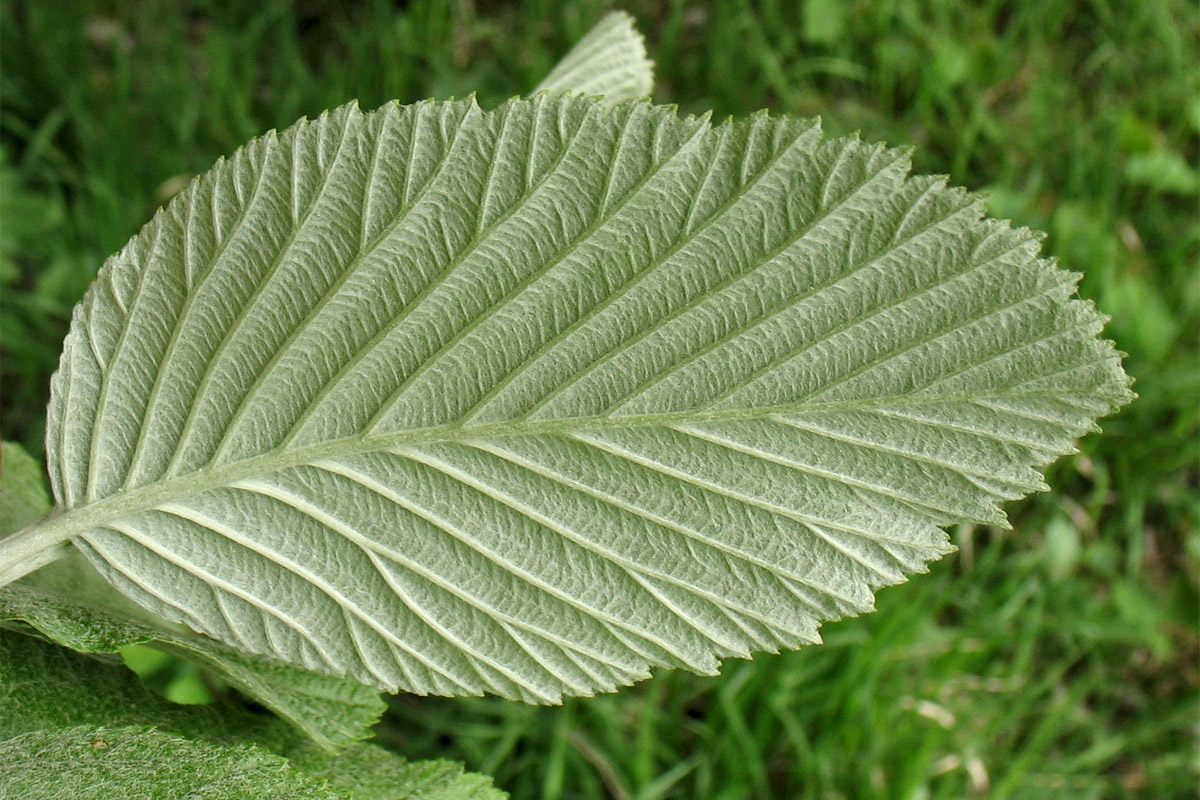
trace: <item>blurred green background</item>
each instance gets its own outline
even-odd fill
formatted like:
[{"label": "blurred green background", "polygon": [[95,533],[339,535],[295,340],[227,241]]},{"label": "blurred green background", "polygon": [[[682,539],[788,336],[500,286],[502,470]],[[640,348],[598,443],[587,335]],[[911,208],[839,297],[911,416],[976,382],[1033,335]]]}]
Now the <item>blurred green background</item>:
[{"label": "blurred green background", "polygon": [[[1085,276],[1079,292],[1113,317],[1107,332],[1125,352],[1140,398],[1050,471],[1053,492],[1010,505],[1014,531],[963,527],[952,533],[960,550],[908,584],[881,592],[876,614],[827,626],[825,646],[727,664],[717,679],[668,672],[619,694],[539,709],[490,699],[396,698],[378,734],[384,743],[411,757],[451,757],[490,774],[516,798],[1047,798],[1197,797],[1198,621],[1200,398],[1200,174],[1200,14],[1191,0],[977,0],[832,0],[686,3],[657,0],[629,5],[659,66],[655,99],[723,117],[765,108],[823,117],[829,132],[917,146],[916,168],[990,194],[993,213],[1048,232],[1045,250]],[[406,2],[5,1],[0,9],[0,429],[39,454],[49,382],[72,308],[101,264],[192,176],[255,135],[355,98],[364,106],[477,93],[485,106],[526,90],[612,5],[584,0]],[[179,662],[142,660],[150,679],[181,698],[203,698],[205,688]]]}]

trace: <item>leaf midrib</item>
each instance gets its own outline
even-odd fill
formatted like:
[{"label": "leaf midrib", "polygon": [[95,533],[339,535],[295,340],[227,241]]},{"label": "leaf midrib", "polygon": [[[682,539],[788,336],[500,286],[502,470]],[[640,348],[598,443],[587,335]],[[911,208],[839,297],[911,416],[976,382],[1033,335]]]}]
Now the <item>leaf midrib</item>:
[{"label": "leaf midrib", "polygon": [[1025,392],[950,393],[931,395],[898,396],[823,403],[797,403],[748,409],[690,410],[616,417],[605,415],[533,421],[504,421],[469,426],[460,421],[434,426],[377,434],[363,434],[331,440],[289,451],[278,448],[253,457],[151,483],[57,513],[35,524],[47,545],[64,541],[126,516],[153,509],[165,503],[190,497],[254,477],[312,463],[319,460],[371,452],[387,451],[403,445],[425,445],[570,432],[576,433],[615,428],[671,427],[683,423],[725,422],[765,418],[778,414],[793,414],[808,411],[869,410],[881,405],[926,405],[934,403],[1034,396],[1057,396],[1062,392],[1041,389]]}]

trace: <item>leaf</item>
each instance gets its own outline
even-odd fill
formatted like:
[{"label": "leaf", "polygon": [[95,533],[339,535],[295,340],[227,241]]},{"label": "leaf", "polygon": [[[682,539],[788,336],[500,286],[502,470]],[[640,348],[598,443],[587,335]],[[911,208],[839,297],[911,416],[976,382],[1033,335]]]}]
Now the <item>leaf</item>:
[{"label": "leaf", "polygon": [[37,730],[63,728],[81,725],[100,726],[152,725],[182,736],[203,736],[222,741],[245,741],[258,723],[252,715],[228,704],[177,706],[149,691],[133,673],[111,655],[100,658],[79,654],[36,638],[0,628],[0,686],[4,699],[0,706],[0,739],[8,739]]},{"label": "leaf", "polygon": [[298,771],[288,770],[283,758],[248,747],[233,748],[175,737],[147,727],[76,726],[71,728],[35,731],[0,743],[0,767],[5,775],[7,796],[37,798],[41,800],[108,800],[115,797],[142,800],[329,800],[346,797]]},{"label": "leaf", "polygon": [[[172,629],[119,595],[76,551],[71,558],[55,561],[18,585],[0,588],[0,624],[21,621],[55,642],[86,653],[114,653],[130,645],[147,643],[198,663],[303,730],[323,748],[338,750],[368,736],[385,708],[377,693],[353,681],[341,680],[257,658],[203,636]],[[16,443],[2,443],[3,473],[0,477],[0,532],[8,533],[42,515],[51,507],[40,465]]]},{"label": "leaf", "polygon": [[273,717],[249,713],[232,706],[178,706],[151,694],[127,668],[101,662],[27,636],[0,630],[0,734],[0,771],[5,777],[3,797],[81,799],[86,798],[240,798],[281,797],[373,800],[501,800],[505,796],[485,777],[463,772],[460,765],[442,761],[411,762],[371,744],[356,743],[337,757],[294,735]]},{"label": "leaf", "polygon": [[336,756],[305,745],[287,752],[290,763],[308,774],[324,779],[334,788],[350,792],[355,800],[504,800],[508,795],[493,786],[491,778],[478,774],[465,772],[457,762],[428,760],[409,762],[378,746],[360,744]]},{"label": "leaf", "polygon": [[586,34],[543,80],[533,91],[564,92],[568,91],[604,97],[610,103],[647,97],[653,89],[653,62],[648,60],[644,40],[635,28],[633,18],[627,12],[610,12]]},{"label": "leaf", "polygon": [[5,536],[31,523],[50,509],[52,504],[45,487],[44,471],[35,459],[27,453],[20,444],[5,441],[0,444],[0,536]]},{"label": "leaf", "polygon": [[[0,447],[0,536],[6,536],[32,523],[51,509],[50,499],[46,492],[44,473],[37,461],[15,442],[1,442]],[[0,557],[0,587],[14,579],[63,557],[71,552],[69,547],[60,542],[49,546],[37,544],[31,549],[19,550],[15,556]],[[21,540],[15,537],[4,542],[17,541]]]},{"label": "leaf", "polygon": [[95,588],[86,574],[91,569],[72,560],[49,565],[50,575],[36,574],[41,580],[35,585],[14,584],[0,589],[0,624],[22,622],[53,641],[84,653],[114,653],[133,644],[148,644],[195,662],[225,679],[230,684],[291,722],[325,749],[338,750],[368,736],[385,708],[377,693],[360,684],[262,660],[201,635],[170,628],[136,609],[130,610],[121,602],[125,599],[102,582]]},{"label": "leaf", "polygon": [[351,105],[255,141],[191,185],[105,266],[76,312],[53,388],[48,434],[52,483],[62,513],[1,543],[0,558],[69,538],[110,582],[148,609],[239,648],[392,690],[454,694],[491,693],[541,702],[616,688],[663,664],[713,673],[720,658],[817,642],[819,622],[870,609],[873,588],[898,582],[950,548],[941,527],[965,520],[1003,524],[1002,502],[1045,487],[1037,471],[1131,396],[1116,350],[1097,336],[1104,318],[1073,295],[1077,277],[1038,257],[1039,234],[982,218],[982,201],[933,178],[908,178],[905,153],[849,139],[823,141],[814,123],[762,116],[717,127],[640,101],[609,107],[585,98],[541,95],[483,113],[472,101],[385,107],[368,115]]},{"label": "leaf", "polygon": [[120,666],[103,664],[21,635],[0,630],[0,690],[6,701],[0,705],[0,774],[4,774],[4,797],[75,800],[121,798],[291,798],[302,799],[346,797],[323,787],[322,782],[288,767],[284,758],[252,745],[189,740],[148,726],[157,724],[177,733],[208,733],[218,739],[229,735],[224,716],[207,707],[177,707],[149,694],[132,673]]}]

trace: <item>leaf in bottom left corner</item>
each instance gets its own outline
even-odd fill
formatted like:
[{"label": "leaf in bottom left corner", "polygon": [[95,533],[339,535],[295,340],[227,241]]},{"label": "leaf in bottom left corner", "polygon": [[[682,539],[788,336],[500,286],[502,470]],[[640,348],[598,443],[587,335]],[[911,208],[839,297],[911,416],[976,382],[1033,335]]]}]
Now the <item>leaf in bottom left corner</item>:
[{"label": "leaf in bottom left corner", "polygon": [[345,797],[295,769],[291,769],[283,758],[251,745],[230,746],[181,738],[146,726],[80,726],[37,730],[0,742],[0,770],[6,777],[1,797],[49,800],[107,800],[111,798],[178,800],[321,800]]}]

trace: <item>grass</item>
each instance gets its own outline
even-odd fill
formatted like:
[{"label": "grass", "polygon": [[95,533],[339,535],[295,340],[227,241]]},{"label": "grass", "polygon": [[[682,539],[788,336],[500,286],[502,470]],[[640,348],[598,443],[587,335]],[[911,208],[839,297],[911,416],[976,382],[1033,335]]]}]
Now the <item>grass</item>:
[{"label": "grass", "polygon": [[[1200,227],[1197,200],[1200,141],[1200,17],[1187,0],[1118,4],[1100,0],[807,2],[631,3],[660,67],[656,96],[691,111],[742,114],[761,107],[823,117],[829,131],[917,145],[916,167],[990,193],[994,213],[1048,232],[1046,250],[1085,276],[1079,292],[1113,317],[1108,332],[1125,351],[1141,397],[1050,472],[1054,492],[1011,506],[1014,530],[959,529],[960,551],[912,582],[880,593],[876,614],[827,626],[825,646],[728,664],[719,678],[667,673],[618,694],[542,709],[487,699],[396,698],[379,737],[410,757],[452,757],[491,774],[517,798],[1043,798],[1195,797],[1199,773],[1197,753],[1200,376]],[[358,97],[363,106],[477,92],[486,105],[527,89],[605,9],[594,2],[374,2],[327,7],[318,2],[17,2],[0,5],[0,380],[0,430],[39,453],[48,383],[71,310],[104,257],[119,248],[186,179],[256,134]]]}]

